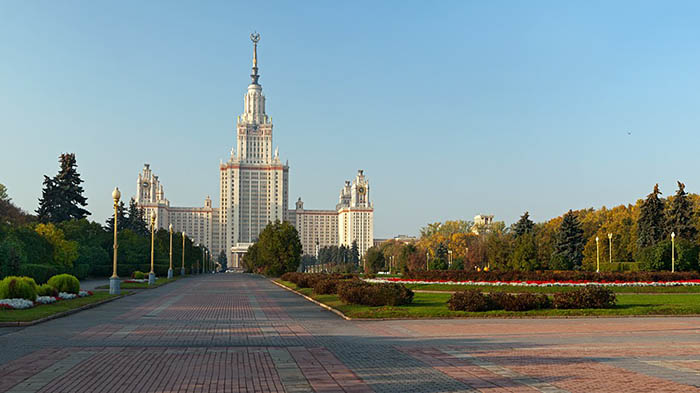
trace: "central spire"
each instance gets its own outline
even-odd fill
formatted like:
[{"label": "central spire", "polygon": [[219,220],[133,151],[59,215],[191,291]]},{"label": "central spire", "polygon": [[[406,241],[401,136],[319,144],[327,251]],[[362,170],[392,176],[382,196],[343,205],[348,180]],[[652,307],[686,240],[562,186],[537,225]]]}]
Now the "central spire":
[{"label": "central spire", "polygon": [[260,33],[255,32],[250,35],[250,38],[254,45],[253,58],[253,64],[251,77],[252,81],[252,84],[257,85],[259,76],[258,74],[257,59],[257,44],[260,39]]}]

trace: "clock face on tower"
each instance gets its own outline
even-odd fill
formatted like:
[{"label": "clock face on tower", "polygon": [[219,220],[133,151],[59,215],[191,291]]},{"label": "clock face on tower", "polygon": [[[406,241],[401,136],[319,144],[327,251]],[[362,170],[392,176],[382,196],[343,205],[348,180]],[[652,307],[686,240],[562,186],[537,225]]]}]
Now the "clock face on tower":
[{"label": "clock face on tower", "polygon": [[361,194],[365,194],[366,190],[364,186],[360,186],[359,188],[358,186],[358,192]]},{"label": "clock face on tower", "polygon": [[142,186],[145,188],[147,188],[149,185],[149,183],[147,182],[143,182]]}]

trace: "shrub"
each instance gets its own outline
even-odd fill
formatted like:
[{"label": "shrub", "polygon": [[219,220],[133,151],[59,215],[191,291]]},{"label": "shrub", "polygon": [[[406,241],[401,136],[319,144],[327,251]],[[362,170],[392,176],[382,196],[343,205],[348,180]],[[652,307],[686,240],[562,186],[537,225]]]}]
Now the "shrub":
[{"label": "shrub", "polygon": [[19,298],[34,301],[37,296],[37,286],[33,279],[25,277],[8,276],[0,282],[0,299],[10,299]]},{"label": "shrub", "polygon": [[62,274],[51,277],[48,281],[48,284],[56,288],[59,292],[63,292],[77,294],[80,290],[80,283],[78,279],[74,276],[69,274]]},{"label": "shrub", "polygon": [[315,284],[312,291],[316,294],[333,294],[337,293],[337,286],[340,280],[336,279],[319,279]]},{"label": "shrub", "polygon": [[507,311],[524,311],[549,308],[551,305],[551,300],[547,295],[543,294],[525,293],[519,294],[497,293],[493,293],[488,296],[494,309],[503,309]]},{"label": "shrub", "polygon": [[39,264],[25,264],[20,266],[19,271],[20,275],[34,278],[38,282],[43,283],[47,282],[49,278],[58,273],[58,271],[55,266]]},{"label": "shrub", "polygon": [[73,273],[75,277],[79,279],[86,279],[90,270],[90,266],[86,264],[77,264],[73,266]]},{"label": "shrub", "polygon": [[337,292],[341,300],[346,303],[358,304],[372,306],[398,306],[412,303],[414,294],[411,290],[400,284],[392,283],[372,284],[357,280],[349,280],[347,281],[342,281],[337,284]]},{"label": "shrub", "polygon": [[142,279],[146,278],[146,274],[142,272],[137,270],[132,273],[132,278],[135,279]]},{"label": "shrub", "polygon": [[42,284],[39,288],[37,292],[38,296],[46,296],[57,297],[59,293],[59,291],[54,287],[48,284]]},{"label": "shrub", "polygon": [[610,289],[604,287],[594,286],[587,286],[569,292],[559,293],[555,293],[553,301],[553,307],[560,309],[572,309],[595,308],[610,308],[615,306],[616,300],[615,293]]},{"label": "shrub", "polygon": [[448,302],[448,308],[453,311],[468,311],[472,312],[487,311],[493,308],[490,298],[485,295],[478,290],[472,289],[453,293]]}]

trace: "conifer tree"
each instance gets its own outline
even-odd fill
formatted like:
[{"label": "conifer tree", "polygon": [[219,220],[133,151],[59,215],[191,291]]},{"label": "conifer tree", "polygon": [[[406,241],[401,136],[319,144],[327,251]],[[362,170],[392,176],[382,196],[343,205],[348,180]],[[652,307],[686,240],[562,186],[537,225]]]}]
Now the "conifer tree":
[{"label": "conifer tree", "polygon": [[637,244],[639,249],[654,245],[664,238],[664,202],[658,197],[661,193],[657,183],[652,192],[647,197],[641,205],[640,209],[640,213],[637,225]]},{"label": "conifer tree", "polygon": [[60,155],[60,162],[61,168],[59,172],[55,177],[51,179],[45,176],[42,196],[39,200],[39,207],[37,211],[40,221],[57,223],[74,219],[83,219],[91,213],[82,207],[87,206],[87,198],[83,196],[84,190],[81,185],[83,181],[76,169],[77,165],[74,153],[66,153]]},{"label": "conifer tree", "polygon": [[359,249],[358,245],[356,240],[353,240],[350,251],[351,262],[354,264],[358,264],[360,260]]},{"label": "conifer tree", "polygon": [[556,262],[554,267],[561,269],[579,269],[582,265],[584,245],[583,230],[579,221],[575,213],[570,209],[564,216],[558,232],[556,236],[556,241],[553,259]]},{"label": "conifer tree", "polygon": [[[128,229],[128,219],[126,213],[126,209],[122,200],[117,206],[117,224],[118,230]],[[105,228],[109,233],[113,233],[114,229],[114,213],[112,216],[106,220],[105,224]]]},{"label": "conifer tree", "polygon": [[134,198],[131,198],[129,202],[128,215],[124,229],[129,229],[138,234],[144,235],[148,235],[149,231],[148,225],[146,221],[143,209],[139,207]]},{"label": "conifer tree", "polygon": [[514,224],[512,228],[516,238],[517,238],[525,234],[530,233],[534,230],[534,222],[529,219],[529,212],[526,211],[520,218],[519,221]]},{"label": "conifer tree", "polygon": [[678,189],[675,196],[671,202],[666,218],[666,235],[670,235],[670,232],[674,232],[677,237],[695,242],[697,235],[697,229],[693,223],[694,214],[692,202],[688,198],[684,189],[686,185],[678,180]]}]

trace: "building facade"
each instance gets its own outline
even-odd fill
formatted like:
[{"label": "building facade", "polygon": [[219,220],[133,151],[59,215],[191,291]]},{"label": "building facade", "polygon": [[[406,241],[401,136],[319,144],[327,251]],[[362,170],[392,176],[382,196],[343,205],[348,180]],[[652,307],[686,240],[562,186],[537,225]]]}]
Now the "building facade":
[{"label": "building facade", "polygon": [[297,228],[305,254],[316,255],[319,248],[334,245],[350,245],[357,240],[361,256],[372,245],[373,227],[373,207],[369,199],[369,184],[361,169],[353,182],[347,181],[341,191],[339,202],[335,210],[306,210],[300,197],[294,210],[288,210],[289,165],[281,161],[278,149],[273,147],[273,124],[265,109],[265,100],[259,80],[257,50],[259,35],[255,34],[250,36],[253,43],[253,60],[251,80],[244,97],[244,108],[236,123],[236,144],[227,160],[219,165],[220,185],[219,208],[213,207],[211,199],[206,197],[204,207],[172,207],[165,197],[164,187],[153,173],[149,164],[145,165],[137,180],[136,203],[145,210],[147,220],[155,213],[157,228],[167,228],[171,223],[175,231],[183,231],[197,243],[206,246],[215,257],[224,250],[230,267],[241,267],[241,258],[269,222],[288,221]]}]

